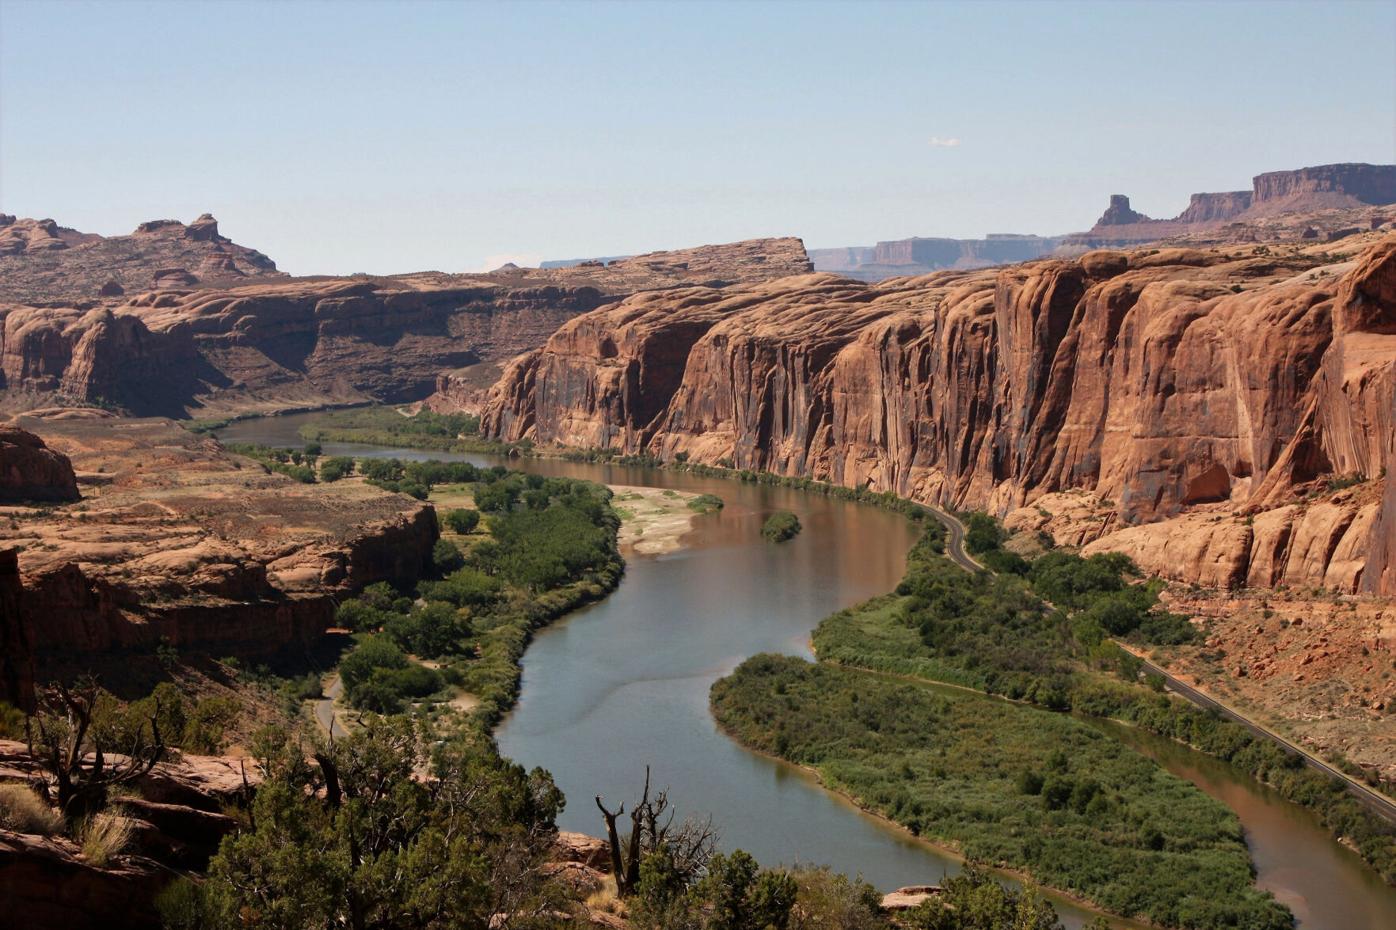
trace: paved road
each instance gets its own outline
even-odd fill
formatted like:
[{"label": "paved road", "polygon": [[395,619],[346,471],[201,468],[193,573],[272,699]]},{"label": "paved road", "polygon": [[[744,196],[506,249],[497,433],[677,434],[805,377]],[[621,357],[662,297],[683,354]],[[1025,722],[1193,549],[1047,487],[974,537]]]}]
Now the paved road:
[{"label": "paved road", "polygon": [[1214,710],[1222,716],[1243,726],[1255,735],[1271,740],[1285,750],[1299,756],[1311,767],[1342,782],[1352,794],[1367,805],[1372,811],[1391,823],[1396,824],[1396,802],[1297,746],[1278,734],[1249,719],[1199,690],[1181,681],[1160,667],[1140,656],[1145,670],[1164,679],[1169,689],[1204,709]]},{"label": "paved road", "polygon": [[314,714],[322,729],[334,739],[341,739],[348,735],[339,721],[334,702],[342,694],[343,688],[342,682],[337,672],[329,680],[325,689],[325,697],[314,702]]},{"label": "paved road", "polygon": [[[1195,688],[1179,680],[1157,665],[1140,656],[1146,670],[1163,678],[1171,690],[1204,709],[1214,710],[1224,717],[1243,726],[1253,734],[1272,741],[1288,752],[1297,755],[1313,768],[1338,780],[1372,811],[1389,822],[1396,824],[1396,801],[1366,785],[1297,746],[1278,734],[1249,719]],[[976,571],[984,567],[967,554],[964,548],[966,529],[963,523],[951,514],[934,507],[929,507],[930,511],[947,527],[946,555],[959,566],[969,571]]]},{"label": "paved road", "polygon": [[927,505],[927,509],[947,528],[946,554],[953,562],[968,571],[973,572],[983,569],[983,565],[968,555],[964,548],[964,543],[967,531],[965,525],[955,516],[934,506]]}]

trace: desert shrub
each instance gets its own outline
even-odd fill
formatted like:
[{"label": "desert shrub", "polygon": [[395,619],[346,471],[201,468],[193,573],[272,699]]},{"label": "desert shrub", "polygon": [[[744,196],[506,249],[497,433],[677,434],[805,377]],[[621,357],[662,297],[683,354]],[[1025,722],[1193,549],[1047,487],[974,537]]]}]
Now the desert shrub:
[{"label": "desert shrub", "polygon": [[719,496],[705,493],[699,495],[688,502],[687,506],[691,509],[699,513],[710,513],[723,509],[725,502]]},{"label": "desert shrub", "polygon": [[[961,692],[920,687],[898,680],[790,657],[763,655],[751,658],[711,688],[713,713],[724,729],[746,745],[816,769],[825,783],[920,834],[959,846],[969,857],[1024,870],[1050,886],[1075,890],[1117,913],[1146,916],[1164,925],[1219,930],[1241,926],[1271,930],[1289,926],[1289,914],[1253,884],[1241,823],[1224,806],[1147,758],[1074,717]],[[1145,842],[1138,829],[1141,822],[1152,823],[1165,838],[1162,852]]]},{"label": "desert shrub", "polygon": [[852,878],[825,868],[798,868],[791,873],[797,888],[796,900],[790,915],[789,930],[884,930],[888,925],[882,920],[880,907],[882,896],[875,887],[859,878]]},{"label": "desert shrub", "polygon": [[414,608],[408,615],[392,615],[383,628],[383,633],[402,649],[423,658],[432,658],[458,651],[470,632],[467,624],[452,605],[438,601],[432,601]]},{"label": "desert shrub", "polygon": [[336,608],[335,621],[337,626],[356,632],[372,632],[381,628],[394,613],[372,605],[368,599],[361,598],[344,601]]},{"label": "desert shrub", "polygon": [[355,688],[369,679],[377,669],[393,669],[405,667],[408,663],[407,657],[392,640],[384,636],[368,636],[342,661],[340,667],[340,674],[347,690],[352,693]]},{"label": "desert shrub", "polygon": [[[306,765],[299,743],[285,731],[270,731],[262,737],[265,779],[252,802],[251,826],[224,840],[202,886],[181,891],[171,909],[202,928],[440,927],[485,928],[500,914],[540,914],[557,908],[543,867],[556,834],[554,820],[563,800],[546,771],[526,769],[500,758],[489,741],[459,739],[436,745],[407,718],[367,719],[364,729],[324,749],[321,762]],[[280,759],[298,759],[299,765],[278,764]],[[335,792],[315,790],[333,782]]]},{"label": "desert shrub", "polygon": [[459,607],[479,607],[491,604],[500,597],[503,586],[502,581],[472,566],[465,566],[453,572],[439,582],[426,586],[424,593],[429,599],[444,601]]},{"label": "desert shrub", "polygon": [[[1061,924],[1054,908],[1036,889],[1030,888],[1022,890],[1006,887],[984,868],[971,863],[960,874],[943,880],[940,894],[932,897],[905,915],[905,926],[910,930],[1035,930],[1060,930]],[[1098,925],[1093,921],[1086,930]]]},{"label": "desert shrub", "polygon": [[965,545],[970,552],[977,555],[999,549],[1005,535],[998,522],[984,513],[975,512],[967,515],[965,519],[966,530]]},{"label": "desert shrub", "polygon": [[0,784],[0,828],[15,832],[48,836],[59,832],[63,826],[63,818],[28,785],[15,783]]},{"label": "desert shrub", "polygon": [[24,713],[12,705],[4,701],[0,701],[0,738],[15,740],[25,740],[25,717]]},{"label": "desert shrub", "polygon": [[780,542],[788,540],[797,535],[802,529],[799,519],[794,513],[787,511],[779,511],[767,519],[761,529],[761,535],[768,540],[774,542]]}]

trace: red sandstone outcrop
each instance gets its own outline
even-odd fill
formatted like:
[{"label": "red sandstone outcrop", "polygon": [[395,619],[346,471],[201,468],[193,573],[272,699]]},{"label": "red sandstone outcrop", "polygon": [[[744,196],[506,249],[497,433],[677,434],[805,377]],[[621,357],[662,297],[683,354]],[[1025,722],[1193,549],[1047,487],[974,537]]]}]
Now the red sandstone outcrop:
[{"label": "red sandstone outcrop", "polygon": [[[132,785],[140,794],[120,799],[118,810],[132,828],[129,847],[100,868],[87,860],[79,846],[67,837],[17,833],[0,829],[0,898],[21,920],[21,925],[36,930],[74,930],[78,928],[146,928],[160,925],[153,899],[177,874],[205,870],[221,839],[237,829],[238,821],[220,811],[260,781],[258,767],[233,758],[178,754]],[[24,744],[0,739],[0,780],[29,782],[45,775]]]},{"label": "red sandstone outcrop", "polygon": [[1378,477],[1393,454],[1396,345],[1396,238],[1365,234],[1335,246],[1088,253],[1075,261],[1042,261],[991,271],[941,273],[869,284],[814,274],[724,291],[690,288],[640,295],[568,322],[543,348],[513,361],[485,404],[483,430],[493,436],[675,456],[889,490],[918,499],[1005,513],[1053,493],[1079,488],[1109,502],[1111,536],[1095,545],[1124,549],[1165,575],[1220,584],[1302,583],[1389,593],[1395,588],[1396,470],[1389,470],[1382,504],[1356,495],[1302,505],[1303,494],[1335,476]]},{"label": "red sandstone outcrop", "polygon": [[[465,372],[464,380],[480,382],[469,370],[481,367],[493,373],[500,362],[544,342],[564,321],[638,290],[695,282],[717,287],[808,271],[809,262],[798,239],[776,239],[642,255],[603,266],[548,270],[518,269],[487,275],[420,274],[389,278],[288,279],[245,281],[246,269],[227,252],[205,252],[198,264],[147,266],[140,282],[106,276],[93,292],[112,284],[134,296],[93,304],[42,306],[0,304],[0,409],[23,410],[60,401],[103,402],[140,415],[215,416],[351,403],[416,401],[431,393],[442,370]],[[131,240],[205,245],[222,243],[211,216],[186,227],[171,220],[145,224]],[[223,276],[221,286],[207,287],[214,274]]]},{"label": "red sandstone outcrop", "polygon": [[141,856],[124,856],[100,869],[82,859],[80,847],[64,837],[46,837],[0,831],[0,900],[4,900],[7,916],[21,920],[16,926],[45,930],[147,930],[160,925],[160,918],[154,906],[154,897],[170,880],[170,872],[155,861]]},{"label": "red sandstone outcrop", "polygon": [[82,505],[46,509],[10,508],[0,511],[0,550],[15,549],[0,559],[0,597],[17,607],[0,618],[0,641],[7,647],[3,699],[25,701],[34,677],[32,666],[55,662],[82,663],[83,657],[132,650],[147,652],[163,639],[180,649],[224,655],[264,655],[293,644],[311,644],[330,626],[337,598],[376,581],[413,581],[428,561],[438,531],[431,506],[354,481],[304,486],[162,420],[25,418],[23,424],[69,454],[89,485]]},{"label": "red sandstone outcrop", "polygon": [[80,496],[71,462],[67,456],[48,448],[40,437],[30,432],[10,426],[0,426],[0,503],[27,501],[61,502],[78,500]]},{"label": "red sandstone outcrop", "polygon": [[[1337,213],[1343,216],[1370,217],[1362,208],[1396,203],[1396,165],[1336,164],[1273,172],[1254,176],[1250,191],[1193,194],[1188,208],[1172,219],[1152,219],[1131,209],[1128,196],[1112,195],[1109,207],[1091,230],[1066,237],[1063,241],[1067,247],[1105,247],[1211,234],[1223,224],[1233,227],[1229,241],[1239,241],[1246,235],[1256,238],[1277,219],[1292,213],[1307,221],[1310,214]],[[1304,229],[1303,222],[1287,224],[1296,236]],[[1333,223],[1326,223],[1332,233]]]},{"label": "red sandstone outcrop", "polygon": [[1396,203],[1396,166],[1355,163],[1345,163],[1266,173],[1254,177],[1252,213],[1327,209]]},{"label": "red sandstone outcrop", "polygon": [[1177,217],[1177,221],[1188,224],[1208,224],[1229,221],[1245,212],[1251,205],[1253,195],[1251,191],[1196,193],[1191,195],[1189,206]]},{"label": "red sandstone outcrop", "polygon": [[153,278],[160,286],[185,285],[200,281],[207,286],[230,282],[248,276],[283,276],[268,257],[220,235],[216,219],[206,213],[187,226],[175,220],[159,220],[142,223],[131,235],[104,237],[58,226],[53,220],[18,219],[0,216],[0,238],[0,300],[32,302],[71,301],[102,296],[113,284],[127,293],[151,289]]}]

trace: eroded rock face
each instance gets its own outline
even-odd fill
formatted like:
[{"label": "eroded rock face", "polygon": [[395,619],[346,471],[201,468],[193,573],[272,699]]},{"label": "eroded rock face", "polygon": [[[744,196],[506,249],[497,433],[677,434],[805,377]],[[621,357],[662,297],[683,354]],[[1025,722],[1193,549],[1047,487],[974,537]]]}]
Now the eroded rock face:
[{"label": "eroded rock face", "polygon": [[60,502],[76,501],[80,497],[72,465],[67,456],[48,448],[41,438],[34,434],[18,428],[0,425],[0,503],[27,501]]},{"label": "eroded rock face", "polygon": [[[1387,569],[1396,522],[1396,486],[1387,481],[1387,502],[1375,507],[1367,497],[1286,512],[1299,495],[1336,475],[1377,477],[1392,454],[1393,298],[1396,238],[1367,235],[1344,240],[1353,251],[1329,256],[1319,248],[1108,251],[977,272],[946,272],[869,284],[815,274],[722,291],[694,288],[640,295],[568,322],[543,348],[513,361],[486,401],[483,430],[493,436],[652,453],[869,486],[928,501],[1005,513],[1053,493],[1080,488],[1107,502],[1114,542],[1167,574],[1222,584],[1293,581],[1386,592],[1396,585]],[[1213,528],[1198,514],[1208,507],[1225,512],[1227,527]]]},{"label": "eroded rock face", "polygon": [[127,650],[148,652],[163,640],[180,649],[223,655],[262,655],[315,641],[331,623],[337,599],[377,581],[410,582],[427,566],[437,534],[434,510],[429,505],[355,481],[303,486],[162,420],[24,418],[24,424],[70,455],[88,489],[81,508],[11,508],[0,514],[0,550],[18,550],[17,573],[5,569],[16,557],[0,558],[0,597],[18,606],[0,622],[0,638],[15,645],[14,690],[35,677],[22,658],[27,653],[36,666]]},{"label": "eroded rock face", "polygon": [[80,848],[73,841],[60,837],[45,837],[0,831],[0,895],[9,916],[21,920],[19,925],[40,930],[141,930],[160,925],[160,917],[154,906],[154,897],[169,882],[169,873],[155,861],[139,856],[125,856],[107,868],[97,869],[82,859]]},{"label": "eroded rock face", "polygon": [[[1090,231],[1064,238],[1067,245],[1093,247],[1147,242],[1210,234],[1224,224],[1238,232],[1230,240],[1274,238],[1265,234],[1267,225],[1272,227],[1277,218],[1283,226],[1285,215],[1325,215],[1330,236],[1340,231],[1334,224],[1345,219],[1372,219],[1370,212],[1360,212],[1366,207],[1396,203],[1396,165],[1335,164],[1255,175],[1250,191],[1194,193],[1187,209],[1172,219],[1152,219],[1130,209],[1128,197],[1113,194],[1108,208]],[[1302,223],[1291,230],[1297,235],[1305,229]]]},{"label": "eroded rock face", "polygon": [[[0,898],[20,922],[11,924],[35,930],[79,930],[83,928],[131,928],[141,930],[161,925],[153,899],[177,874],[205,870],[221,839],[237,829],[238,821],[220,811],[234,800],[246,801],[246,791],[261,781],[258,767],[244,759],[183,754],[160,765],[133,785],[140,797],[122,798],[121,811],[133,827],[129,847],[100,868],[86,860],[79,846],[69,838],[0,831]],[[0,780],[26,782],[46,775],[23,743],[0,739]]]},{"label": "eroded rock face", "polygon": [[1342,163],[1261,174],[1253,178],[1253,207],[1271,212],[1286,209],[1292,210],[1355,206],[1360,204],[1377,205],[1396,203],[1396,165],[1374,165],[1362,163]]},{"label": "eroded rock face", "polygon": [[220,235],[216,219],[206,213],[187,226],[176,220],[145,221],[131,235],[104,237],[59,226],[52,220],[14,219],[0,226],[0,300],[39,302],[108,296],[111,284],[129,293],[149,289],[153,281],[163,286],[201,282],[206,286],[229,283],[248,276],[283,276],[269,257]]},{"label": "eroded rock face", "polygon": [[[487,275],[418,274],[399,277],[245,281],[248,272],[230,252],[203,252],[198,265],[147,265],[139,282],[107,276],[93,288],[126,298],[58,305],[0,304],[0,409],[25,410],[62,400],[113,404],[135,414],[212,417],[351,403],[416,401],[431,394],[442,371],[459,371],[466,382],[481,380],[469,372],[482,366],[490,370],[518,353],[539,346],[565,321],[640,289],[696,282],[715,287],[782,276],[811,267],[799,239],[759,240],[638,256],[611,264],[550,270],[506,269]],[[196,246],[222,243],[211,216],[186,227],[170,220],[146,224],[131,238]],[[210,268],[226,286],[208,287]]]}]

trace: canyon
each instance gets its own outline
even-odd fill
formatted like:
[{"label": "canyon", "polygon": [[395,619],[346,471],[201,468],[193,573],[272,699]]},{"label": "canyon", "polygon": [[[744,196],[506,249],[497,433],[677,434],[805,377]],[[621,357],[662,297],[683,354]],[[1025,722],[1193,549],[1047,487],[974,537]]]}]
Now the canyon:
[{"label": "canyon", "polygon": [[[1396,332],[1396,236],[1368,233],[1337,244],[1091,252],[1073,260],[1046,260],[994,270],[946,272],[869,284],[817,273],[721,291],[696,287],[639,295],[566,323],[544,346],[513,361],[485,404],[483,430],[500,439],[595,447],[815,478],[1004,515],[1026,507],[1061,541],[1129,552],[1147,572],[1215,586],[1299,584],[1389,594],[1396,585],[1389,538],[1396,515],[1385,470],[1391,453],[1392,332]],[[1350,475],[1360,488],[1329,494],[1326,482]],[[1073,489],[1089,496],[1065,508],[1053,495]]]},{"label": "canyon", "polygon": [[[60,507],[0,506],[0,594],[8,608],[0,616],[0,643],[5,646],[0,698],[27,707],[34,683],[67,668],[111,667],[151,653],[159,644],[214,655],[268,656],[288,647],[303,648],[319,640],[331,623],[338,598],[378,581],[412,582],[427,565],[438,532],[433,507],[405,496],[381,491],[357,480],[304,485],[165,420],[116,418],[93,411],[61,411],[19,418],[12,432],[37,433],[66,461],[83,499]],[[41,485],[51,479],[47,468],[34,467],[31,479]]]},{"label": "canyon", "polygon": [[1173,219],[1154,219],[1134,210],[1127,195],[1112,194],[1107,209],[1088,231],[1056,235],[990,234],[985,239],[913,238],[879,242],[875,245],[809,250],[815,269],[871,282],[945,269],[968,269],[1026,261],[1044,257],[1073,257],[1086,250],[1155,244],[1194,245],[1323,238],[1376,228],[1396,219],[1396,166],[1349,163],[1270,172],[1253,177],[1251,190],[1193,193],[1188,206]]},{"label": "canyon", "polygon": [[[504,267],[484,276],[426,272],[388,277],[294,278],[278,273],[264,256],[219,237],[216,222],[207,215],[187,227],[174,221],[146,222],[131,237],[86,237],[46,221],[10,220],[0,241],[0,411],[17,412],[59,404],[102,405],[135,415],[222,417],[358,403],[415,401],[432,393],[444,371],[472,383],[492,381],[500,362],[540,344],[567,319],[640,290],[694,283],[720,287],[808,271],[809,261],[798,238],[759,240],[642,255],[616,262],[547,270]],[[221,256],[217,274],[208,273],[209,255]],[[112,288],[101,282],[119,271]],[[52,226],[50,238],[35,238]]]}]

